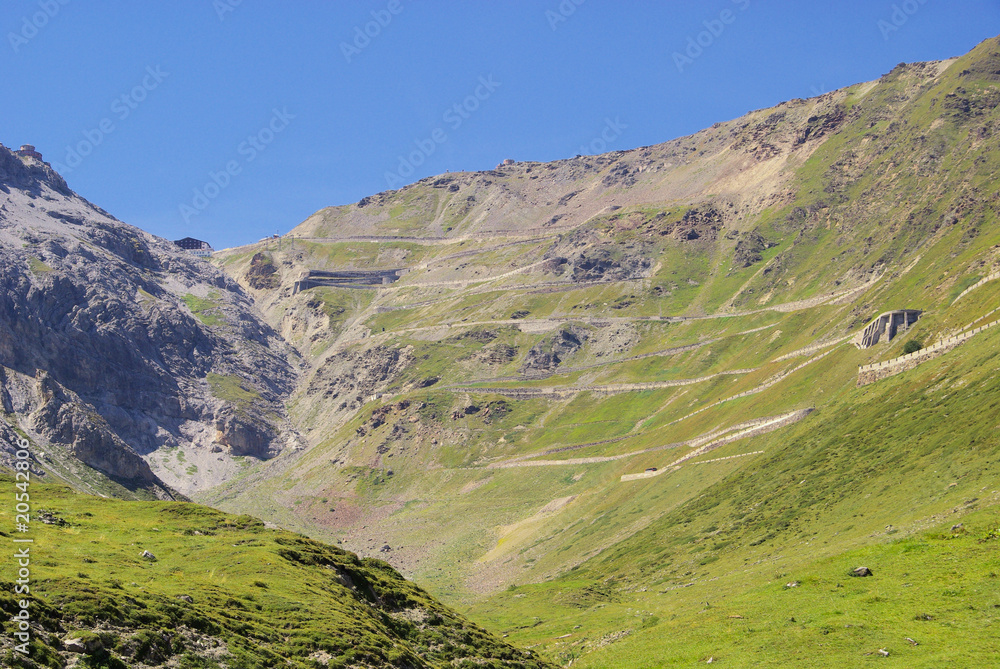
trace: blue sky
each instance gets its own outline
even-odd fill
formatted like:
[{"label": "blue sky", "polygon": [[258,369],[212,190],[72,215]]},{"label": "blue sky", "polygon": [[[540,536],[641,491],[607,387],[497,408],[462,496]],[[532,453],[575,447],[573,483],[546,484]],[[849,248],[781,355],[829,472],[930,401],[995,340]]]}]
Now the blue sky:
[{"label": "blue sky", "polygon": [[258,0],[173,0],[166,4],[117,0],[6,0],[0,23],[0,142],[11,147],[30,142],[63,171],[71,188],[125,221],[168,238],[196,236],[220,248],[254,241],[267,233],[286,232],[321,207],[344,203],[445,170],[488,170],[505,158],[543,161],[659,143],[763,107],[879,77],[900,62],[943,59],[965,53],[982,40],[1000,34],[1000,0],[842,0],[835,2],[736,0],[613,2],[609,0],[508,0],[503,2]]}]

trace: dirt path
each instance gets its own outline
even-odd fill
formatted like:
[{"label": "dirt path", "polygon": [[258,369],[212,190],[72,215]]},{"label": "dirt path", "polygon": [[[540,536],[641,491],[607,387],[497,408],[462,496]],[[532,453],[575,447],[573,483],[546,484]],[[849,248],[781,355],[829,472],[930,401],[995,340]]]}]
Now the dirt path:
[{"label": "dirt path", "polygon": [[[594,392],[606,394],[617,394],[692,385],[729,375],[741,375],[760,371],[760,367],[746,369],[728,370],[701,377],[650,382],[614,384],[603,384],[564,386],[518,387],[483,387],[472,385],[489,381],[476,381],[446,386],[445,389],[456,389],[460,388],[481,393],[503,395],[517,398],[572,395],[582,392]],[[707,409],[732,400],[758,393],[778,383],[803,368],[821,359],[834,351],[835,347],[790,369],[771,376],[760,384],[746,391],[718,401],[672,422],[671,424],[682,421]],[[787,359],[787,355],[771,362]],[[519,380],[524,377],[512,377],[512,380]],[[828,343],[821,347],[832,346]]]},{"label": "dirt path", "polygon": [[[806,409],[775,416],[758,419],[718,430],[686,441],[667,444],[616,455],[552,460],[537,460],[532,458],[598,445],[625,440],[640,435],[632,435],[596,442],[547,450],[539,453],[514,458],[486,465],[485,469],[506,469],[510,468],[594,464],[616,461],[654,452],[696,446],[696,450],[672,462],[668,467],[672,467],[688,459],[698,456],[722,445],[736,440],[758,435],[797,421],[811,413],[812,409]],[[657,470],[657,472],[627,475],[621,480],[633,480],[626,477],[645,478],[667,470]]]},{"label": "dirt path", "polygon": [[671,425],[685,420],[704,411],[727,402],[761,392],[766,389],[778,383],[797,371],[819,360],[833,352],[836,348],[831,348],[830,350],[818,355],[791,369],[773,376],[763,382],[759,385],[751,389],[735,395],[717,401],[671,422],[667,425]]},{"label": "dirt path", "polygon": [[811,413],[813,409],[809,408],[773,417],[760,424],[710,442],[673,461],[664,467],[646,471],[641,473],[624,475],[620,478],[622,482],[655,477],[674,470],[680,467],[682,463],[705,454],[723,445],[739,440],[767,433],[801,420]]},{"label": "dirt path", "polygon": [[473,284],[488,283],[504,279],[522,273],[529,271],[536,267],[546,264],[549,260],[543,260],[528,265],[516,268],[498,275],[480,278],[473,278],[457,280],[432,282],[397,283],[397,284],[386,286],[374,286],[380,293],[387,294],[397,291],[414,288],[443,287],[449,287],[453,286],[462,287]]},{"label": "dirt path", "polygon": [[456,388],[472,386],[476,384],[542,380],[558,375],[563,375],[613,365],[654,357],[663,357],[696,350],[706,345],[720,341],[720,337],[692,344],[638,355],[625,358],[608,360],[579,366],[567,367],[560,367],[554,373],[534,375],[524,375],[490,378],[457,383],[447,386],[447,388]]},{"label": "dirt path", "polygon": [[[855,293],[868,289],[878,281],[880,277],[855,288],[802,300],[750,310],[692,316],[649,316],[592,318],[570,317],[554,319],[509,319],[482,321],[444,323],[435,325],[414,327],[396,331],[396,334],[435,330],[443,328],[458,328],[538,322],[551,323],[553,328],[571,322],[656,322],[679,323],[689,321],[744,317],[770,312],[788,313],[813,308],[841,300]],[[527,270],[542,263],[535,263],[491,278],[422,284],[395,285],[387,287],[376,287],[381,292],[396,291],[411,287],[425,287],[492,282]],[[410,308],[410,304],[386,307],[391,310]],[[436,299],[430,304],[454,299],[450,297]],[[428,303],[416,303],[426,306]]]},{"label": "dirt path", "polygon": [[849,334],[838,339],[822,343],[816,344],[796,350],[778,357],[773,360],[773,362],[778,362],[813,353],[827,347],[833,346],[849,340],[855,337],[855,334]]},{"label": "dirt path", "polygon": [[283,237],[281,241],[320,243],[330,244],[339,243],[408,243],[439,246],[446,245],[452,245],[480,239],[515,238],[523,237],[541,239],[554,238],[579,226],[574,225],[541,229],[537,228],[522,230],[495,230],[478,232],[474,235],[460,235],[452,237],[432,237],[394,236],[390,235],[380,236],[372,236],[360,235],[341,237]]},{"label": "dirt path", "polygon": [[431,265],[440,264],[464,257],[481,254],[515,246],[544,241],[553,237],[536,237],[494,245],[488,247],[471,249],[429,260],[418,265],[413,269],[425,269]]},{"label": "dirt path", "polygon": [[[697,378],[668,380],[664,381],[636,383],[541,387],[489,387],[465,386],[464,389],[481,393],[494,394],[521,398],[543,396],[558,396],[573,395],[582,392],[593,392],[611,395],[630,392],[637,392],[690,385],[700,383],[724,376],[748,374],[758,370],[759,368],[728,370]],[[447,386],[446,389],[453,389],[457,386]]]},{"label": "dirt path", "polygon": [[[734,430],[744,430],[743,435],[748,436],[765,427],[775,425],[774,429],[788,423],[784,422],[795,416],[800,419],[813,410],[809,409],[788,414],[751,421],[703,435],[691,440],[619,455],[561,460],[533,460],[535,458],[633,438],[641,434],[631,434],[611,439],[552,449],[491,464],[486,468],[503,468],[521,466],[553,466],[563,464],[590,464],[612,461],[654,451],[696,445],[723,435]],[[706,410],[732,400],[760,392],[778,383],[798,371],[835,351],[835,347],[788,370],[774,375],[752,389],[710,404],[667,424],[672,425],[683,421]],[[619,392],[648,389],[651,384],[623,384],[619,386],[583,386],[561,389],[555,388],[507,389],[506,395],[521,398],[532,396],[556,396],[588,390],[599,392],[608,392],[607,388],[615,388]],[[674,386],[687,385],[738,371],[730,371],[695,380],[689,378],[686,383],[672,382]],[[703,453],[705,448],[722,445],[728,437],[724,437],[701,448],[696,453]],[[484,392],[503,394],[502,389],[480,389]],[[755,370],[737,370],[742,373]]]}]

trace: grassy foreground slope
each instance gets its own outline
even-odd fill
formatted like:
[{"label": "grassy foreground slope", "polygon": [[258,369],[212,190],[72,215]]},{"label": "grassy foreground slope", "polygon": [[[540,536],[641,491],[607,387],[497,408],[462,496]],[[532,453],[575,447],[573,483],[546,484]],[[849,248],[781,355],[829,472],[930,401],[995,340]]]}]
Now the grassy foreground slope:
[{"label": "grassy foreground slope", "polygon": [[[359,557],[292,533],[270,529],[254,517],[230,515],[190,503],[132,502],[95,498],[60,486],[34,484],[30,492],[39,510],[32,515],[30,543],[32,639],[29,657],[12,652],[13,617],[19,610],[14,593],[15,563],[7,560],[0,578],[0,607],[4,614],[4,635],[0,645],[0,666],[61,668],[78,659],[77,667],[186,667],[190,668],[323,667],[548,667],[529,652],[513,648],[444,607],[381,561]],[[83,655],[66,650],[74,637],[89,648]],[[9,509],[0,510],[3,528],[13,527],[15,520]],[[14,490],[13,477],[0,474],[0,486]],[[10,544],[12,536],[3,530],[0,536]]]}]

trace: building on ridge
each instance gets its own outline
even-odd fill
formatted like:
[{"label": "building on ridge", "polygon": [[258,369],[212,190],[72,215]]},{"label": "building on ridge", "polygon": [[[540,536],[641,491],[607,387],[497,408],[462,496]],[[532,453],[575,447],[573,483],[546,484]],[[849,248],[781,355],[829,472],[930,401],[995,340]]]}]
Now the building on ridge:
[{"label": "building on ridge", "polygon": [[25,157],[32,157],[44,163],[41,153],[38,152],[33,145],[25,144],[20,147],[20,149],[15,151],[17,155]]},{"label": "building on ridge", "polygon": [[209,243],[201,240],[190,237],[186,237],[172,242],[177,246],[187,251],[193,255],[201,257],[206,257],[211,256],[214,250]]}]

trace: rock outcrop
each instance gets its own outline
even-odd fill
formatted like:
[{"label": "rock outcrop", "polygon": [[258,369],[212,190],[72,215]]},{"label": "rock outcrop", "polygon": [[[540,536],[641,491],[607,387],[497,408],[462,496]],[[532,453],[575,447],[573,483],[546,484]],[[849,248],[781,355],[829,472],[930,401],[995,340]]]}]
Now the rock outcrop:
[{"label": "rock outcrop", "polygon": [[571,355],[580,349],[590,336],[589,331],[584,328],[571,325],[544,339],[530,349],[520,370],[522,374],[527,375],[551,374]]},{"label": "rock outcrop", "polygon": [[305,392],[307,400],[325,407],[332,417],[341,418],[357,410],[370,398],[383,393],[394,382],[398,382],[402,373],[414,360],[409,348],[391,348],[377,346],[361,351],[345,351],[331,355],[319,365]]},{"label": "rock outcrop", "polygon": [[[186,489],[183,473],[165,470],[152,455],[165,447],[208,451],[214,441],[230,447],[232,455],[270,456],[282,448],[283,399],[290,393],[296,380],[295,353],[261,318],[238,284],[203,260],[187,254],[173,244],[126,225],[74,194],[47,164],[0,149],[0,370],[0,396],[9,420],[38,441],[62,445],[82,463],[131,486]],[[239,386],[243,392],[236,397],[226,389]]]}]

